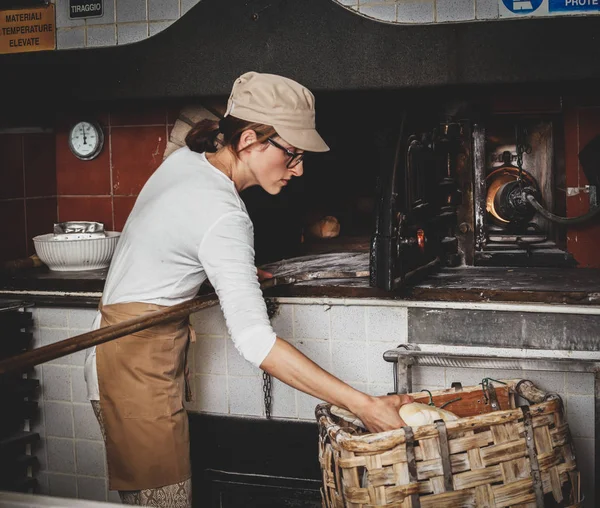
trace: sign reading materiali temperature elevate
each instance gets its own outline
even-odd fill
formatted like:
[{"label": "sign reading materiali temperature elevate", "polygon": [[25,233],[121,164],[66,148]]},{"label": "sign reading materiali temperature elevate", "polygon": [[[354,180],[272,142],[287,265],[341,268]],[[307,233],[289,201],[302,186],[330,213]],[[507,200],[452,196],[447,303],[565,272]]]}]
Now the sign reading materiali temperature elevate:
[{"label": "sign reading materiali temperature elevate", "polygon": [[47,7],[0,11],[0,54],[48,50],[55,50],[55,5],[50,3]]}]

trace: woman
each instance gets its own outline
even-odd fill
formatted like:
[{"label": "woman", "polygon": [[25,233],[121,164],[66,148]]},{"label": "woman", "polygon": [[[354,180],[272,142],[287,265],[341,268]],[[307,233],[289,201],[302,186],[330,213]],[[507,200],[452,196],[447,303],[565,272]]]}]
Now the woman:
[{"label": "woman", "polygon": [[[248,361],[296,389],[346,408],[358,415],[372,432],[401,427],[398,409],[409,397],[394,396],[372,397],[354,389],[319,367],[272,331],[258,282],[254,259],[252,224],[238,192],[257,184],[271,194],[278,194],[291,178],[302,176],[304,151],[323,152],[329,149],[315,129],[314,96],[297,82],[279,76],[249,72],[235,80],[225,116],[216,128],[212,122],[200,122],[187,134],[187,146],[171,154],[145,184],[127,221],[110,268],[100,308],[102,327],[194,298],[207,276],[217,292],[234,345]],[[185,381],[184,371],[189,332],[187,320],[166,324],[98,346],[86,361],[86,378],[94,409],[105,430],[110,489],[119,490],[126,503],[179,506],[191,503],[191,490],[187,418],[182,403]]]}]

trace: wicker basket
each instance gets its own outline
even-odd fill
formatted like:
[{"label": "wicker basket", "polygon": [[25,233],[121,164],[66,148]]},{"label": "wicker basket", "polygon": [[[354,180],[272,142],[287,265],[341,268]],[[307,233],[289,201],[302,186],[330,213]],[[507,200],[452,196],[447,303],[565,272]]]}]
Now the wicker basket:
[{"label": "wicker basket", "polygon": [[[516,507],[539,508],[545,506],[581,507],[580,482],[571,438],[560,398],[540,391],[529,381],[513,380],[470,387],[431,392],[433,403],[438,407],[450,401],[445,407],[459,416],[459,420],[444,424],[441,420],[434,424],[374,434],[331,413],[331,404],[320,404],[316,410],[320,433],[319,456],[323,480],[322,492],[323,506],[327,508],[353,508],[392,507],[397,508]],[[417,402],[430,402],[427,393],[412,394]],[[516,394],[527,400],[531,404],[515,408]]]}]

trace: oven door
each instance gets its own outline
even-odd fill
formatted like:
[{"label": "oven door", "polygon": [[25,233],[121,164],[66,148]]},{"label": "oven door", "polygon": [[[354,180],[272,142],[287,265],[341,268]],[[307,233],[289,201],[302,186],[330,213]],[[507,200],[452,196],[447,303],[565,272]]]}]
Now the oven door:
[{"label": "oven door", "polygon": [[445,129],[444,125],[423,132],[412,120],[416,116],[405,112],[399,116],[397,128],[388,129],[382,136],[378,147],[380,175],[377,187],[377,202],[375,231],[370,245],[370,285],[388,290],[392,290],[402,285],[408,280],[428,273],[442,262],[447,245],[454,243],[453,233],[456,223],[456,212],[457,194],[452,165],[454,144],[452,130]]}]

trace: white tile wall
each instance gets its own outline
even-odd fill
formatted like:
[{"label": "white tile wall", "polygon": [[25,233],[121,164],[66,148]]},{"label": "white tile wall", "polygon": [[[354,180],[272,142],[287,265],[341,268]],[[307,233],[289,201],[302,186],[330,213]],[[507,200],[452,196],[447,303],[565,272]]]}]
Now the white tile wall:
[{"label": "white tile wall", "polygon": [[[108,497],[104,450],[104,446],[98,425],[87,397],[83,371],[85,352],[83,351],[41,365],[40,376],[42,388],[39,397],[40,417],[33,427],[42,437],[33,450],[40,463],[40,472],[37,476],[41,486],[40,493],[63,497],[106,501]],[[34,318],[34,347],[46,345],[90,331],[96,311],[88,309],[44,308],[34,308],[32,313]]]},{"label": "white tile wall", "polygon": [[[282,303],[273,321],[276,331],[310,358],[356,388],[374,395],[383,395],[393,390],[392,365],[381,358],[385,351],[406,342],[408,320],[406,307],[324,303],[310,301],[301,303]],[[42,366],[41,415],[35,425],[43,437],[35,451],[41,462],[40,478],[44,489],[53,495],[119,501],[115,494],[107,491],[103,445],[97,423],[86,397],[83,376],[83,357],[81,353]],[[243,359],[228,336],[226,324],[219,308],[214,307],[192,315],[198,338],[191,357],[195,383],[195,400],[185,406],[192,411],[259,417],[264,415],[261,371]],[[528,378],[545,390],[558,393],[564,400],[568,419],[576,444],[585,486],[593,482],[594,418],[594,374],[505,370],[494,370],[415,367],[413,371],[413,390],[447,388],[454,380],[466,386],[479,383],[484,376],[496,379]],[[95,310],[55,309],[34,309],[34,344],[38,346],[87,331],[93,322]],[[272,417],[314,421],[314,408],[320,401],[273,379],[272,396]]]},{"label": "white tile wall", "polygon": [[117,23],[117,41],[119,45],[133,43],[145,39],[148,35],[148,22],[143,22],[139,23]]},{"label": "white tile wall", "polygon": [[359,5],[358,11],[362,14],[376,19],[381,21],[394,22],[396,21],[396,7],[395,3],[387,4],[375,5],[371,5],[363,0]]},{"label": "white tile wall", "polygon": [[[68,14],[68,0],[52,0],[56,5],[57,49],[66,49],[87,47],[91,48],[131,43],[156,35],[185,14],[201,0],[104,0],[104,9],[103,16],[99,17],[71,20]],[[503,0],[334,0],[355,13],[359,13],[375,20],[396,23],[462,22],[473,20],[489,21],[508,16],[531,17],[511,13],[502,4],[500,14],[499,7]],[[549,14],[547,8],[536,11],[533,16],[545,16]],[[70,28],[79,28],[76,30],[66,30]]]},{"label": "white tile wall", "polygon": [[435,17],[435,5],[434,0],[404,0],[397,3],[397,21],[400,23],[430,23],[434,21]]},{"label": "white tile wall", "polygon": [[475,19],[475,6],[473,0],[445,0],[436,2],[436,21],[441,22],[455,22],[471,20]]}]

